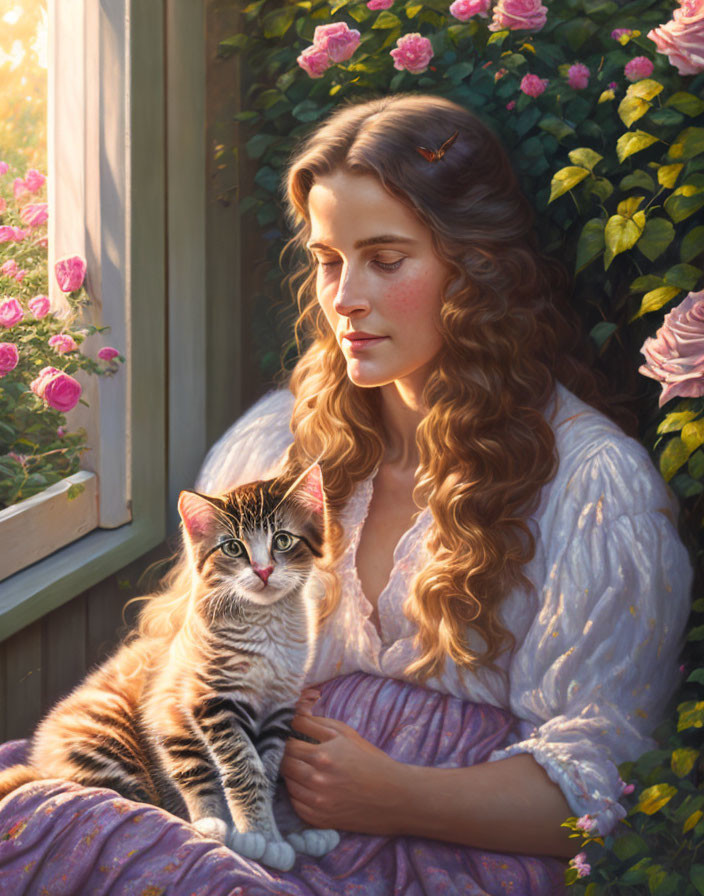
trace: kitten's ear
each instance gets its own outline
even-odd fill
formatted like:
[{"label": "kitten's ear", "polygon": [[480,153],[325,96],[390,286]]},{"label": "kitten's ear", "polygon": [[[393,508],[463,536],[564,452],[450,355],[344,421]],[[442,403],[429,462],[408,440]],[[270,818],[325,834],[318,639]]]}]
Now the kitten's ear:
[{"label": "kitten's ear", "polygon": [[211,534],[217,525],[219,500],[189,490],[185,490],[180,493],[178,504],[178,510],[186,530],[191,538],[201,538]]},{"label": "kitten's ear", "polygon": [[324,516],[325,512],[325,497],[322,476],[322,472],[319,464],[315,463],[304,473],[300,480],[296,485],[293,494],[296,501],[308,511],[314,513]]}]

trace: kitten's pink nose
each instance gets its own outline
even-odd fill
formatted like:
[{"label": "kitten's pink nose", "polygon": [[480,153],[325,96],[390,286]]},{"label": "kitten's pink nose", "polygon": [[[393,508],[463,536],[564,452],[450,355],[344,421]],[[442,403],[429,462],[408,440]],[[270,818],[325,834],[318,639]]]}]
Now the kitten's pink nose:
[{"label": "kitten's pink nose", "polygon": [[261,578],[265,585],[267,584],[269,576],[270,576],[274,569],[273,565],[263,568],[253,565],[252,567],[254,572]]}]

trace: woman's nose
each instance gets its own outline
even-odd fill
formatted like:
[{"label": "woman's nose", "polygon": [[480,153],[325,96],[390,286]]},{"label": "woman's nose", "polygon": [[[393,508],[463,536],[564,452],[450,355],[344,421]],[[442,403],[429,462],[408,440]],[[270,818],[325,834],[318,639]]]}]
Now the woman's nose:
[{"label": "woman's nose", "polygon": [[343,264],[337,290],[333,302],[333,307],[336,313],[342,316],[348,316],[361,311],[369,310],[369,303],[361,283],[359,275],[352,265]]}]

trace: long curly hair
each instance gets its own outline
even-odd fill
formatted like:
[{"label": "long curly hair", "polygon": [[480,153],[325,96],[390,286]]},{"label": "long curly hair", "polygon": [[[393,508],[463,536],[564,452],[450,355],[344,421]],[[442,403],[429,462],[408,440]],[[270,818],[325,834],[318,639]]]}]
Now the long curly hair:
[{"label": "long curly hair", "polygon": [[[369,476],[383,458],[385,445],[380,417],[378,388],[358,388],[347,377],[345,360],[315,296],[315,260],[305,246],[311,235],[307,196],[316,178],[338,170],[373,176],[429,228],[435,250],[451,272],[443,296],[441,312],[442,347],[423,391],[426,414],[416,432],[420,461],[415,474],[414,503],[431,508],[433,523],[428,543],[433,558],[414,580],[403,610],[416,626],[418,655],[406,673],[422,681],[441,673],[447,658],[464,667],[491,666],[514,641],[499,619],[500,602],[515,586],[532,587],[523,570],[536,548],[527,520],[538,505],[541,489],[556,473],[557,463],[554,434],[544,413],[558,380],[586,401],[604,410],[603,383],[579,356],[581,334],[565,300],[570,280],[560,265],[541,254],[534,235],[533,214],[498,138],[474,113],[444,98],[405,94],[344,105],[315,130],[292,157],[287,172],[287,214],[293,234],[281,257],[292,254],[298,263],[290,277],[299,308],[295,331],[301,353],[289,384],[295,398],[291,424],[294,440],[286,459],[292,474],[318,459],[333,517],[330,572],[346,547],[338,515],[357,482]],[[438,148],[457,131],[457,138],[439,162],[427,161],[416,147]],[[323,619],[332,613],[340,598],[339,583],[331,579],[322,610]]]}]

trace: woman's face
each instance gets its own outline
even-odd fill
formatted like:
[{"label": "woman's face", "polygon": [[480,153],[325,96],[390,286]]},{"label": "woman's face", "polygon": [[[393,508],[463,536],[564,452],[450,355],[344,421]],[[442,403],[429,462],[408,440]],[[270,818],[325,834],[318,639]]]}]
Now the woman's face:
[{"label": "woman's face", "polygon": [[434,252],[430,232],[407,207],[388,193],[375,176],[354,174],[338,170],[316,180],[309,193],[311,236],[308,246],[317,260],[316,288],[318,300],[346,359],[348,377],[359,387],[375,387],[398,381],[420,393],[442,342],[439,327],[443,287],[449,270]]}]

